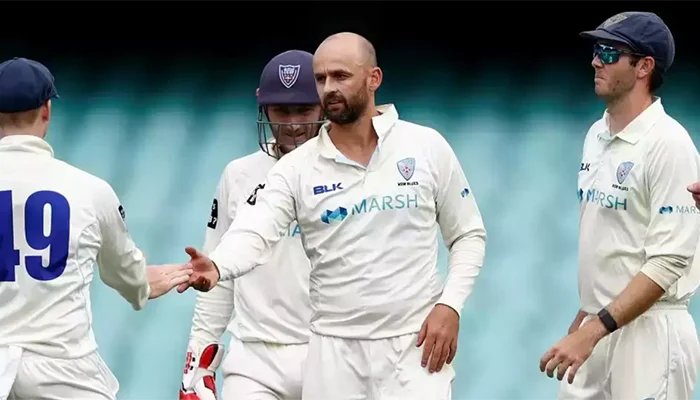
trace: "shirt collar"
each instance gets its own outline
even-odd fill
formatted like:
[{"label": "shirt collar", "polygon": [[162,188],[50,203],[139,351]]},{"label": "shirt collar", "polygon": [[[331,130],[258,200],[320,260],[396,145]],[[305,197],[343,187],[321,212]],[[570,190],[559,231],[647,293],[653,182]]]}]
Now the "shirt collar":
[{"label": "shirt collar", "polygon": [[[382,143],[393,127],[399,118],[398,113],[394,104],[386,104],[375,107],[380,115],[372,117],[372,124],[378,137],[377,149],[381,148]],[[337,149],[330,138],[328,132],[330,122],[326,122],[320,129],[318,143],[320,147],[321,155],[328,158],[335,158],[341,154]]]},{"label": "shirt collar", "polygon": [[11,135],[0,138],[0,152],[23,152],[32,153],[40,155],[46,155],[50,157],[54,157],[54,152],[51,146],[44,139],[31,135]]},{"label": "shirt collar", "polygon": [[659,97],[654,97],[653,103],[632,121],[621,131],[615,136],[611,136],[609,129],[609,114],[607,110],[604,113],[603,118],[605,123],[604,130],[598,133],[599,138],[610,141],[617,137],[631,144],[636,144],[656,123],[666,113]]}]

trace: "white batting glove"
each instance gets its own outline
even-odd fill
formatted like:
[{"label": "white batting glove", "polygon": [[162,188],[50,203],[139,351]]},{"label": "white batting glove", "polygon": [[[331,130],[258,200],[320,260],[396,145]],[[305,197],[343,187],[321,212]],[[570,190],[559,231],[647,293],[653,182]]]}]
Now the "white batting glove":
[{"label": "white batting glove", "polygon": [[217,343],[207,344],[201,352],[197,351],[196,346],[191,343],[188,347],[184,372],[179,395],[179,400],[217,400],[216,379],[216,372],[223,358],[224,352],[224,345]]}]

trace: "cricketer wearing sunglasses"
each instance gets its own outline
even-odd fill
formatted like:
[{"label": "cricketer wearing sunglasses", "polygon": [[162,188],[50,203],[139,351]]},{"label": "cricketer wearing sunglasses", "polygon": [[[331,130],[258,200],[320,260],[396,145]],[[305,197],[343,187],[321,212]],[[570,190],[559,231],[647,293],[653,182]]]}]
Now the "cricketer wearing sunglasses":
[{"label": "cricketer wearing sunglasses", "polygon": [[656,14],[642,12],[626,12],[611,17],[595,30],[581,33],[583,37],[595,40],[593,59],[595,92],[607,107],[601,119],[594,123],[586,135],[578,181],[578,194],[580,202],[579,277],[580,309],[566,336],[545,353],[540,362],[540,370],[563,381],[558,399],[638,399],[691,399],[700,363],[700,347],[693,318],[688,311],[688,304],[700,281],[694,256],[700,235],[700,219],[686,190],[687,186],[700,178],[700,167],[696,148],[687,131],[665,111],[660,98],[654,95],[674,59],[674,40],[668,28]]}]

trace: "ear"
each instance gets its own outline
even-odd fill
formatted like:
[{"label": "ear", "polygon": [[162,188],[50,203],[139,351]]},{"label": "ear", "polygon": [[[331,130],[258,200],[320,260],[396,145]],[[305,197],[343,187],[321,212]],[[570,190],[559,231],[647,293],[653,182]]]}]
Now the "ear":
[{"label": "ear", "polygon": [[41,107],[40,113],[40,117],[41,117],[43,121],[49,121],[51,116],[52,107],[52,103],[49,99],[45,104],[45,105]]},{"label": "ear", "polygon": [[370,91],[376,92],[381,85],[383,78],[383,74],[382,70],[378,67],[373,67],[370,72],[369,78],[369,82],[368,86]]},{"label": "ear", "polygon": [[642,78],[652,73],[655,66],[655,60],[651,57],[646,57],[642,59],[641,58],[638,64],[639,69],[638,70],[638,75],[641,79]]},{"label": "ear", "polygon": [[259,88],[256,88],[256,98],[259,97]]}]

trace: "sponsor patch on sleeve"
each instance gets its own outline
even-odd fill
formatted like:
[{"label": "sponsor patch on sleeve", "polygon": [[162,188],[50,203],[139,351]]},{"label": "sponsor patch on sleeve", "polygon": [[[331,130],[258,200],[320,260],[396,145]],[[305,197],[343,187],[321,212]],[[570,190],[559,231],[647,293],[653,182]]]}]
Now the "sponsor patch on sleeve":
[{"label": "sponsor patch on sleeve", "polygon": [[211,213],[208,222],[207,226],[212,229],[216,229],[216,228],[218,221],[218,203],[217,199],[214,199],[213,202],[211,209]]}]

